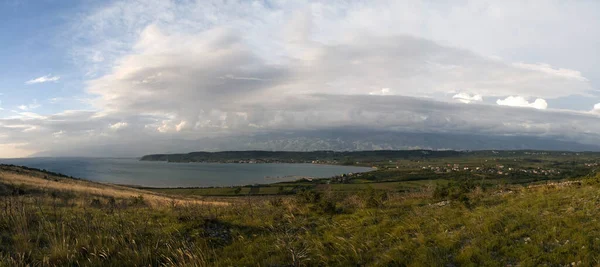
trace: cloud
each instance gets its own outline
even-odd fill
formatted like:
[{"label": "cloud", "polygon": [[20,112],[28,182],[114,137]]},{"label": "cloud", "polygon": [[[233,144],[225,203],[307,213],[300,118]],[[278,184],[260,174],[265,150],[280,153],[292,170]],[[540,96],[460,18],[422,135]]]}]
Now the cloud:
[{"label": "cloud", "polygon": [[25,111],[24,112],[12,111],[14,113],[19,114],[17,115],[9,118],[22,119],[26,120],[29,119],[44,119],[47,117],[33,112],[29,112]]},{"label": "cloud", "polygon": [[[143,30],[133,52],[121,58],[111,72],[89,83],[88,93],[99,96],[95,101],[97,108],[153,114],[173,114],[181,120],[194,124],[216,107],[228,106],[235,102],[254,103],[275,101],[283,96],[321,93],[347,95],[400,95],[435,98],[441,100],[439,96],[466,87],[471,94],[457,93],[454,98],[463,101],[478,101],[486,97],[513,95],[525,97],[553,98],[588,92],[591,88],[586,81],[552,74],[539,70],[516,67],[511,64],[482,57],[468,51],[440,45],[432,41],[408,36],[396,36],[382,37],[366,35],[358,35],[334,46],[313,42],[303,51],[311,53],[289,54],[287,58],[274,62],[261,56],[245,41],[241,32],[228,28],[216,28],[196,34],[178,33],[166,33],[158,26],[152,25]],[[566,85],[573,90],[564,91]]]},{"label": "cloud", "polygon": [[600,103],[596,103],[598,104],[595,104],[592,110],[593,113],[599,113],[600,115]]},{"label": "cloud", "polygon": [[19,109],[23,111],[33,110],[38,108],[42,106],[39,104],[38,104],[37,100],[34,100],[31,104],[25,105],[21,105],[17,107]]},{"label": "cloud", "polygon": [[[124,148],[153,151],[155,142],[174,139],[193,140],[205,137],[229,135],[248,135],[289,130],[320,130],[335,127],[356,127],[400,131],[560,136],[583,142],[600,142],[597,116],[588,112],[560,111],[549,109],[546,101],[576,95],[594,95],[594,90],[584,71],[575,70],[579,65],[556,60],[544,61],[553,64],[524,62],[522,58],[494,57],[486,49],[507,42],[507,55],[519,54],[510,49],[526,46],[538,48],[537,37],[526,30],[538,25],[572,28],[538,17],[533,18],[526,12],[553,13],[554,7],[531,5],[510,9],[511,4],[470,0],[461,4],[431,5],[427,2],[377,1],[372,3],[348,2],[309,3],[289,1],[265,3],[252,1],[233,2],[161,1],[118,1],[79,17],[67,39],[76,44],[73,53],[89,76],[85,84],[86,97],[92,105],[87,111],[70,111],[47,115],[21,112],[15,117],[0,119],[0,130],[7,133],[0,143],[20,143],[26,149],[49,150],[60,148],[81,149],[91,143],[98,145],[120,143]],[[27,82],[48,82],[60,78],[47,75]],[[562,40],[576,40],[562,36],[555,43],[573,43]],[[496,106],[482,100],[499,99]],[[518,29],[519,41],[510,39]],[[485,25],[472,32],[470,25]],[[522,23],[531,19],[538,23]],[[554,31],[547,34],[554,40]]]},{"label": "cloud", "polygon": [[[0,119],[0,130],[5,136],[0,138],[0,142],[23,143],[22,148],[29,150],[70,150],[75,154],[82,153],[92,145],[118,145],[137,153],[154,153],[158,148],[155,144],[175,139],[196,140],[203,137],[242,136],[271,132],[317,130],[351,127],[355,128],[388,131],[496,135],[517,135],[554,137],[591,144],[600,142],[600,117],[589,113],[531,109],[520,109],[497,105],[466,105],[419,98],[399,96],[337,95],[321,95],[288,96],[282,101],[260,104],[247,104],[215,110],[203,119],[201,124],[195,124],[175,118],[166,118],[120,114],[102,114],[92,111],[73,111],[37,118]],[[163,126],[166,131],[162,132],[158,128]]]},{"label": "cloud", "polygon": [[51,76],[50,74],[48,75],[39,77],[25,82],[25,84],[34,84],[52,82],[56,82],[61,79],[60,78],[59,76]]},{"label": "cloud", "polygon": [[128,123],[124,122],[118,122],[110,125],[110,129],[114,130],[118,130],[126,128],[128,125]]},{"label": "cloud", "polygon": [[582,76],[581,72],[574,70],[567,69],[561,68],[553,68],[551,65],[543,63],[535,64],[517,63],[513,63],[513,65],[524,69],[539,71],[553,75],[570,79],[582,81],[588,81],[588,79]]},{"label": "cloud", "polygon": [[230,104],[237,101],[245,102],[262,98],[268,89],[284,82],[290,78],[290,71],[287,67],[267,63],[256,55],[239,37],[237,32],[224,28],[217,28],[198,35],[165,34],[157,26],[150,26],[143,31],[139,41],[136,45],[136,53],[124,57],[111,73],[90,82],[88,89],[89,93],[100,96],[94,101],[98,108],[114,111],[169,114],[174,113],[182,116],[182,120],[193,121],[203,112],[208,112],[213,108]]},{"label": "cloud", "polygon": [[524,97],[518,96],[509,96],[503,100],[499,99],[495,102],[499,105],[518,107],[526,107],[540,109],[546,109],[548,106],[546,100],[539,98],[532,102],[527,101]]},{"label": "cloud", "polygon": [[[409,131],[433,131],[482,133],[551,135],[564,133],[561,129],[549,126],[548,113],[537,116],[535,120],[528,119],[522,110],[516,109],[514,117],[498,116],[492,112],[508,113],[509,107],[485,109],[486,118],[482,118],[480,107],[466,110],[445,102],[449,92],[456,92],[452,98],[462,102],[481,102],[487,97],[514,95],[498,102],[503,105],[547,108],[546,102],[541,98],[531,103],[525,100],[530,97],[559,97],[591,90],[588,81],[551,73],[545,69],[525,68],[500,60],[481,56],[469,51],[439,44],[433,41],[406,35],[380,36],[357,33],[333,45],[324,42],[306,41],[309,37],[293,38],[293,43],[282,58],[266,57],[249,42],[244,33],[232,27],[216,27],[195,33],[163,30],[161,26],[153,24],[141,30],[132,52],[123,55],[107,73],[89,82],[87,92],[97,97],[92,100],[95,109],[102,110],[103,116],[96,119],[120,118],[110,124],[127,123],[127,127],[119,131],[120,138],[133,135],[159,139],[168,136],[191,140],[204,137],[286,130],[319,129],[350,126]],[[93,133],[108,139],[116,134],[97,128]],[[123,119],[145,118],[142,124]],[[564,91],[565,84],[574,90]],[[431,103],[415,96],[429,98]]]},{"label": "cloud", "polygon": [[455,94],[452,99],[456,99],[461,102],[467,104],[473,102],[479,102],[483,101],[483,97],[481,95],[477,95],[477,94],[472,95],[468,93],[460,92],[462,93]]},{"label": "cloud", "polygon": [[388,88],[382,88],[382,89],[377,91],[369,92],[369,95],[389,95],[390,93],[390,89]]},{"label": "cloud", "polygon": [[[593,90],[580,70],[556,67],[565,61],[550,60],[551,65],[543,63],[516,62],[497,60],[496,66],[486,66],[479,72],[473,68],[479,62],[477,55],[488,60],[498,51],[505,51],[510,55],[515,55],[518,48],[529,48],[553,58],[562,55],[553,50],[580,53],[584,51],[564,49],[565,45],[574,45],[567,40],[587,40],[591,36],[580,30],[597,21],[593,11],[596,4],[576,3],[565,10],[561,4],[534,1],[526,4],[488,1],[472,1],[436,4],[425,1],[417,3],[402,1],[375,1],[369,5],[359,2],[306,3],[301,1],[289,1],[264,3],[251,1],[226,3],[217,1],[206,4],[193,1],[151,1],[131,1],[116,2],[82,17],[70,37],[76,44],[84,40],[90,41],[75,46],[82,58],[88,59],[88,65],[99,66],[92,56],[102,54],[104,58],[102,71],[105,75],[114,62],[127,55],[139,40],[137,35],[150,25],[154,25],[164,32],[196,35],[209,29],[224,27],[237,30],[244,41],[257,56],[273,62],[281,62],[287,59],[300,57],[306,59],[319,56],[324,45],[336,49],[339,44],[343,51],[349,43],[359,41],[375,56],[391,56],[389,60],[402,60],[403,54],[395,54],[392,50],[377,51],[383,41],[394,42],[394,36],[414,36],[418,39],[429,40],[447,48],[458,47],[457,52],[470,52],[475,58],[463,55],[448,63],[440,62],[445,54],[432,54],[431,47],[424,42],[422,52],[417,45],[412,51],[416,56],[427,54],[434,57],[430,66],[415,65],[415,70],[438,68],[455,77],[445,77],[460,87],[452,88],[437,88],[444,91],[471,91],[466,85],[476,82],[478,86],[471,93],[487,96],[521,95],[525,97],[556,98],[571,94],[584,94]],[[350,50],[355,53],[348,67],[361,66],[360,51]],[[500,80],[498,76],[504,76],[505,83],[486,84],[487,79]],[[400,89],[390,85],[378,87],[374,86],[367,93],[386,88]],[[431,83],[446,82],[437,74]],[[384,68],[375,66],[374,70],[367,70],[360,75],[368,74]],[[551,80],[548,88],[539,88],[539,82],[546,83]],[[370,37],[383,37],[374,39],[374,45],[369,48]],[[403,42],[396,46],[411,47]],[[463,75],[468,79],[464,83],[460,82]],[[381,25],[397,25],[397,27],[381,27]],[[541,40],[550,40],[551,46]],[[533,19],[531,13],[540,14]],[[415,91],[423,88],[406,88]],[[507,17],[511,19],[510,23],[505,22]],[[420,84],[416,79],[413,84]],[[566,57],[570,60],[576,57]]]},{"label": "cloud", "polygon": [[47,100],[49,102],[47,103],[54,104],[55,104],[65,100],[64,98],[60,97],[53,97],[55,98],[51,98]]}]

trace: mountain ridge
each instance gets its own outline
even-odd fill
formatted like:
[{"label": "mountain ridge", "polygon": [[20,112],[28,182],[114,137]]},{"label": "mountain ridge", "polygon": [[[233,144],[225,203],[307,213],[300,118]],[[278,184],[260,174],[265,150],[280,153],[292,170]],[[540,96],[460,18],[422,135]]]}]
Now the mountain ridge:
[{"label": "mountain ridge", "polygon": [[561,136],[529,136],[517,135],[513,136],[437,133],[419,133],[347,129],[338,129],[327,131],[306,131],[284,132],[265,134],[257,134],[250,136],[227,136],[204,138],[193,140],[170,139],[148,142],[129,142],[110,146],[102,145],[89,145],[63,151],[49,151],[33,154],[37,157],[52,156],[137,157],[150,154],[169,154],[193,151],[245,151],[254,150],[277,151],[319,151],[323,150],[340,151],[397,150],[414,150],[418,149],[439,150],[528,150],[577,151],[600,151],[600,146],[593,144],[585,144],[573,141]]}]

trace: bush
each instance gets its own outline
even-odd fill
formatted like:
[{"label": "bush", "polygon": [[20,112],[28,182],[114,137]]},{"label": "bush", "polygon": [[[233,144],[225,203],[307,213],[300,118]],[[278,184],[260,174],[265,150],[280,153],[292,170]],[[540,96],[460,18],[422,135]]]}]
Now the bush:
[{"label": "bush", "polygon": [[138,195],[140,196],[133,196],[130,198],[130,202],[131,206],[146,206],[146,204],[143,195]]},{"label": "bush", "polygon": [[296,199],[301,203],[317,203],[321,200],[322,196],[322,194],[318,192],[310,190],[303,190],[296,195]]},{"label": "bush", "polygon": [[336,202],[332,199],[328,198],[326,199],[322,199],[313,206],[313,210],[318,213],[321,214],[336,214],[337,212]]},{"label": "bush", "polygon": [[388,200],[388,195],[386,191],[370,189],[366,192],[366,196],[365,198],[366,202],[366,206],[369,208],[379,208],[383,206],[384,202]]},{"label": "bush", "polygon": [[319,214],[333,214],[337,213],[337,209],[336,202],[332,197],[323,195],[323,193],[311,190],[304,190],[296,194],[296,199],[298,203],[313,204],[310,209]]},{"label": "bush", "polygon": [[90,206],[96,208],[100,208],[102,207],[102,203],[101,203],[100,199],[95,198],[91,200]]},{"label": "bush", "polygon": [[470,204],[470,200],[468,194],[472,192],[476,187],[472,179],[462,179],[458,181],[454,181],[444,185],[438,184],[433,193],[433,198],[439,200],[456,200],[468,205]]},{"label": "bush", "polygon": [[448,198],[449,193],[449,189],[450,185],[448,184],[442,185],[438,184],[434,190],[433,193],[433,198],[437,200],[444,200]]},{"label": "bush", "polygon": [[590,185],[595,185],[600,184],[600,173],[595,173],[597,174],[591,174],[587,176],[582,180],[583,184]]},{"label": "bush", "polygon": [[279,207],[283,206],[283,199],[278,197],[279,198],[275,198],[269,199],[269,204],[274,207]]}]

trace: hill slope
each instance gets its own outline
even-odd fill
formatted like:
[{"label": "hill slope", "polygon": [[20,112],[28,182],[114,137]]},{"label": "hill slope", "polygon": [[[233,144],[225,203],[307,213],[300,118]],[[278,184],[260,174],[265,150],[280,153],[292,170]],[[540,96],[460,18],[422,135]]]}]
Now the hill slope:
[{"label": "hill slope", "polygon": [[229,203],[216,201],[203,201],[195,199],[177,198],[160,194],[154,192],[116,185],[97,183],[79,179],[75,179],[54,173],[16,166],[4,165],[0,165],[0,185],[4,184],[3,188],[9,188],[5,185],[12,185],[9,187],[17,190],[20,188],[27,188],[31,190],[42,191],[58,191],[92,196],[120,198],[142,197],[149,205],[163,205],[167,203],[175,201],[184,204],[194,203],[203,204],[226,205]]},{"label": "hill slope", "polygon": [[[583,180],[520,186],[499,185],[493,188],[483,189],[467,184],[458,183],[432,190],[400,194],[389,191],[367,190],[346,195],[334,194],[327,190],[305,191],[291,197],[263,198],[245,197],[234,205],[145,205],[145,198],[161,195],[144,195],[144,202],[136,198],[114,199],[114,195],[147,194],[141,190],[130,191],[118,187],[87,184],[38,172],[9,167],[0,171],[0,266],[293,266],[572,266],[592,266],[600,264],[600,223],[597,219],[600,215],[600,176]],[[104,190],[71,195],[56,185]],[[128,193],[111,194],[112,190]]]}]

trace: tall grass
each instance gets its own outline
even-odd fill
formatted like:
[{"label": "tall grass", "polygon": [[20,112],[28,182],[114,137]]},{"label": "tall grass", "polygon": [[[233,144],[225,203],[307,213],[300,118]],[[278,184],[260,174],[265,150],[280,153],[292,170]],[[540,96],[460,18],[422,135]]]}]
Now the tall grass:
[{"label": "tall grass", "polygon": [[460,197],[454,197],[452,188],[443,200],[429,192],[402,194],[370,190],[356,194],[312,193],[306,192],[297,196],[264,198],[248,197],[226,206],[165,202],[161,205],[150,205],[144,196],[117,197],[20,185],[0,184],[0,266],[257,266],[395,266],[500,266],[579,265],[586,266],[599,264],[600,246],[600,203],[599,186],[593,182],[527,187],[505,187],[500,189],[460,191]]}]

